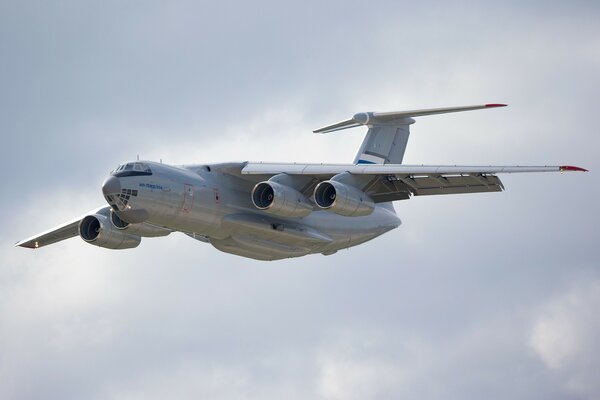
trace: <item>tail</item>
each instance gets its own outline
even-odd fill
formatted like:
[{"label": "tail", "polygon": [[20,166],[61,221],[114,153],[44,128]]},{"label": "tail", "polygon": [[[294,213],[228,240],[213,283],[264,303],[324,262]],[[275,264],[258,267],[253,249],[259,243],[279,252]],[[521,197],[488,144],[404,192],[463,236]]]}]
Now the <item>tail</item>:
[{"label": "tail", "polygon": [[365,112],[356,114],[350,119],[315,130],[314,133],[327,133],[339,130],[365,125],[369,128],[354,161],[355,164],[401,164],[406,148],[409,135],[409,126],[415,122],[412,117],[483,109],[507,106],[503,104],[486,104],[484,105],[431,109],[391,112]]}]

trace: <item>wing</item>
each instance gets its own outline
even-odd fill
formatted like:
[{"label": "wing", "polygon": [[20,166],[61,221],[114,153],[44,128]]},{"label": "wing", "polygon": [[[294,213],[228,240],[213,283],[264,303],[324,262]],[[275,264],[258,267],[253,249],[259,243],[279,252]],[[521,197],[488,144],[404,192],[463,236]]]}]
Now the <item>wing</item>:
[{"label": "wing", "polygon": [[242,175],[256,176],[256,182],[281,173],[294,176],[303,176],[312,177],[312,185],[305,186],[302,190],[309,198],[317,182],[329,179],[335,175],[346,172],[357,178],[361,185],[360,189],[371,196],[375,202],[384,202],[407,199],[411,196],[469,193],[494,192],[502,191],[504,187],[501,181],[496,175],[502,173],[543,172],[588,171],[582,168],[570,166],[430,166],[422,165],[418,166],[399,164],[288,164],[266,163],[247,163],[241,170]]},{"label": "wing", "polygon": [[62,224],[49,230],[36,235],[21,241],[20,241],[14,245],[17,246],[34,249],[58,242],[79,235],[79,223],[84,217],[91,214],[108,213],[110,208],[107,205],[90,211],[77,218]]}]

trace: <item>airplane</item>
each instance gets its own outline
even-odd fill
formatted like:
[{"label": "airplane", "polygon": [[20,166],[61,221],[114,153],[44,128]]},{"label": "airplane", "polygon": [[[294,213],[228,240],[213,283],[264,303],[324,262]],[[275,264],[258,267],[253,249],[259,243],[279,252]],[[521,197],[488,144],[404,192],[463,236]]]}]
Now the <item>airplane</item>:
[{"label": "airplane", "polygon": [[19,242],[15,245],[35,249],[79,235],[87,243],[107,249],[126,249],[138,247],[142,237],[158,237],[180,232],[227,253],[258,260],[276,260],[314,254],[332,255],[339,250],[362,244],[400,226],[401,222],[391,202],[418,196],[502,191],[504,187],[497,175],[503,173],[587,171],[583,168],[572,166],[481,166],[407,165],[402,163],[409,136],[409,126],[415,122],[414,117],[456,112],[504,107],[504,103],[392,112],[360,112],[346,120],[317,129],[314,133],[325,133],[367,125],[367,133],[352,164],[313,164],[257,162],[237,162],[175,166],[149,161],[133,161],[124,163],[111,172],[102,185],[102,192],[107,204],[54,228]]}]

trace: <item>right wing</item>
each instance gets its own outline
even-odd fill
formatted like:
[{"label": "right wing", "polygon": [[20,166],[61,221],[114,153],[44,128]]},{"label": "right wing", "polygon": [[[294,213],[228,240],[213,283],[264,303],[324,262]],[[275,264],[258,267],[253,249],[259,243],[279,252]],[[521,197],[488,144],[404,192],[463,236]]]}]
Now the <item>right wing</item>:
[{"label": "right wing", "polygon": [[110,207],[104,206],[90,211],[79,217],[51,229],[21,241],[20,241],[14,245],[17,246],[34,249],[58,242],[79,235],[79,224],[85,216],[93,214],[108,214]]},{"label": "right wing", "polygon": [[437,166],[393,164],[287,164],[265,163],[247,163],[241,170],[242,175],[255,177],[256,183],[282,173],[293,176],[305,176],[311,178],[312,183],[306,186],[301,191],[309,198],[318,182],[328,180],[336,175],[346,173],[350,174],[359,184],[358,188],[368,194],[375,203],[409,199],[411,195],[419,196],[428,195],[492,192],[502,191],[504,186],[496,174],[503,173],[585,171],[585,169],[571,166]]}]

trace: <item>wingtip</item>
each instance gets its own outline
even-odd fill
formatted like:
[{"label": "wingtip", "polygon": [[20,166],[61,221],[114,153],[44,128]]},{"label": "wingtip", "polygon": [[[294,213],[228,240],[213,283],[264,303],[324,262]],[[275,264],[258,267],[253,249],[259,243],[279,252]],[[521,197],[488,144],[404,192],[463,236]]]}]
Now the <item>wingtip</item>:
[{"label": "wingtip", "polygon": [[491,103],[489,104],[485,104],[485,107],[488,108],[502,107],[506,107],[508,105],[506,104],[495,103]]},{"label": "wingtip", "polygon": [[24,241],[20,241],[16,243],[15,243],[14,247],[18,247],[34,249],[40,248],[38,242]]},{"label": "wingtip", "polygon": [[561,172],[566,171],[576,171],[585,172],[589,172],[589,170],[580,167],[564,165],[565,166],[560,166],[559,168]]}]

